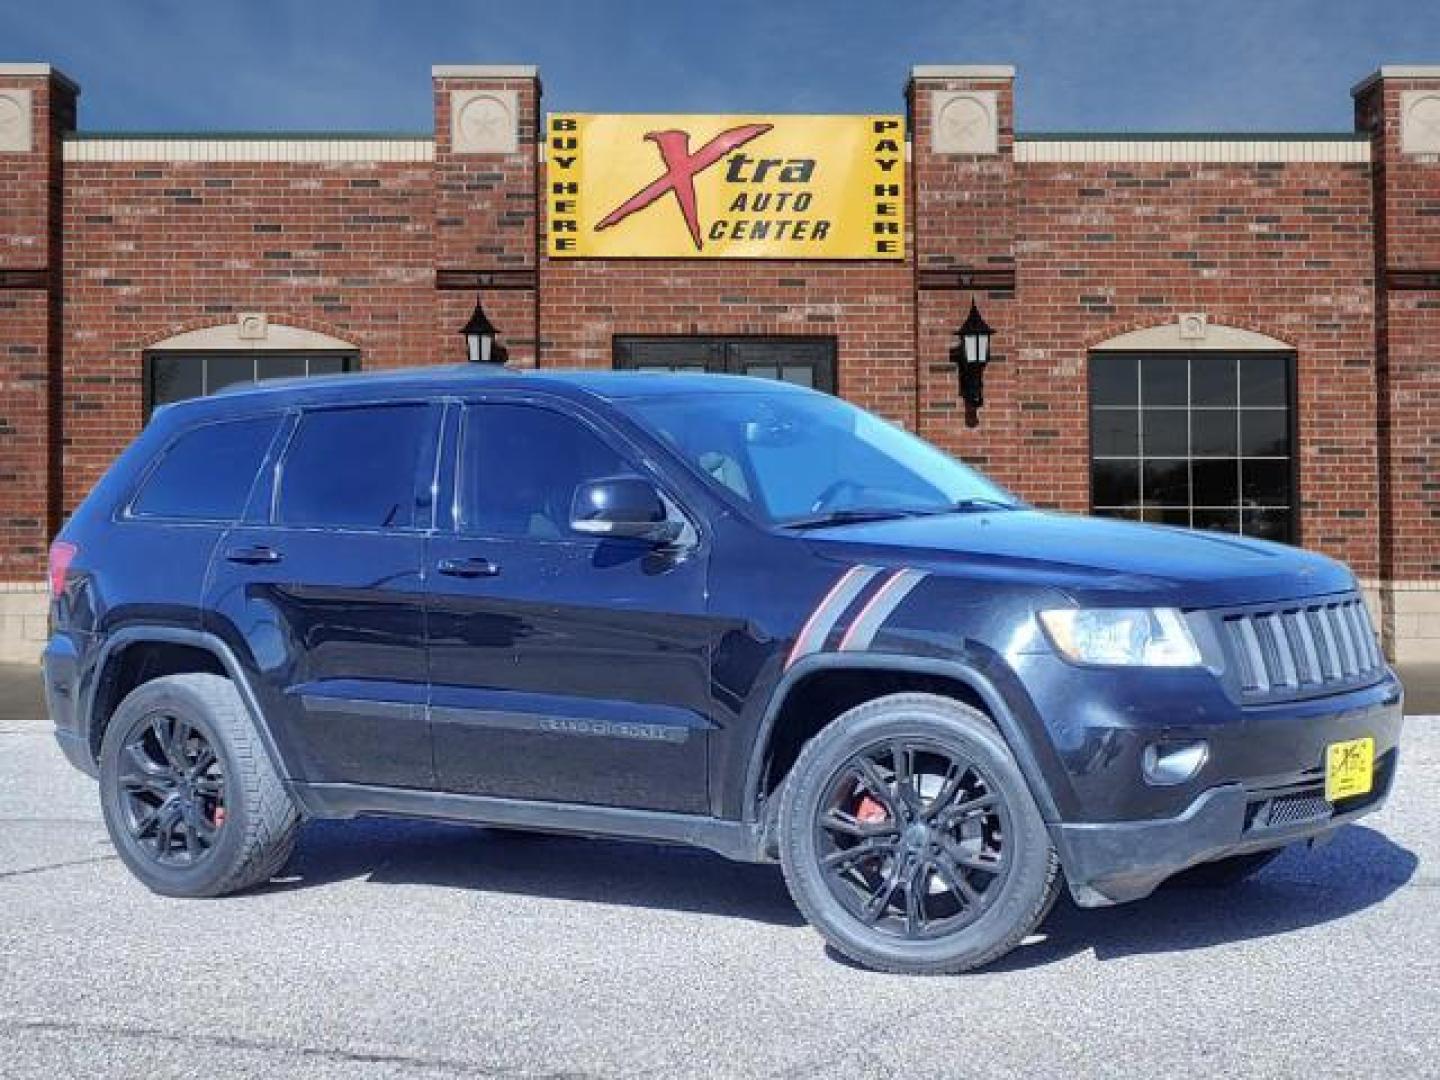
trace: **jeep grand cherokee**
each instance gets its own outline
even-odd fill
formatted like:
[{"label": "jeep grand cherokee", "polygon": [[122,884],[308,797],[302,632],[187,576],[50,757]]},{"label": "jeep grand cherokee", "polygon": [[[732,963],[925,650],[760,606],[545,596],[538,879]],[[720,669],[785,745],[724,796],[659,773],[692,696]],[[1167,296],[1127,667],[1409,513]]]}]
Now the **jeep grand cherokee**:
[{"label": "jeep grand cherokee", "polygon": [[483,371],[472,367],[267,384],[162,409],[75,513],[50,551],[53,633],[44,657],[48,701],[61,747],[75,765],[97,777],[107,829],[126,866],[155,892],[214,897],[265,881],[287,860],[302,819],[384,814],[701,845],[738,860],[779,860],[798,907],[839,952],[873,967],[906,972],[962,971],[998,958],[1037,927],[1064,886],[1082,907],[1136,900],[1179,872],[1236,881],[1297,840],[1322,837],[1380,805],[1394,781],[1402,690],[1383,659],[1352,573],[1328,558],[1272,543],[1037,511],[931,445],[834,397],[770,382],[720,376]]}]

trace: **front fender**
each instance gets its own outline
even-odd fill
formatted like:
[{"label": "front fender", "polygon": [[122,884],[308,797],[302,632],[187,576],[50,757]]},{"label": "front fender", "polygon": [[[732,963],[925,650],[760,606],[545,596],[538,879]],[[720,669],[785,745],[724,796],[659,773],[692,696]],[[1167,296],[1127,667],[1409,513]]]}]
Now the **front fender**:
[{"label": "front fender", "polygon": [[[940,677],[965,686],[978,697],[1011,749],[1047,824],[1060,820],[1054,792],[1041,765],[1033,740],[1028,736],[1013,706],[998,686],[997,673],[986,672],[976,661],[857,652],[853,653],[815,653],[792,664],[775,687],[761,721],[748,762],[744,789],[743,820],[752,824],[760,821],[765,764],[777,719],[791,691],[808,676],[827,670],[871,671]],[[1011,692],[1018,693],[1018,682]]]}]

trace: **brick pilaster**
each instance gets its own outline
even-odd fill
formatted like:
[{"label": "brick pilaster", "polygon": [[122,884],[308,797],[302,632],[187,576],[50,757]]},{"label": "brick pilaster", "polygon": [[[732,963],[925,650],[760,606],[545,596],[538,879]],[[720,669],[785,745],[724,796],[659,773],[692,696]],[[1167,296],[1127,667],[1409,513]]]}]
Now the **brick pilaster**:
[{"label": "brick pilaster", "polygon": [[536,68],[525,66],[435,66],[433,69],[435,121],[435,254],[440,294],[439,317],[444,326],[461,327],[469,317],[478,293],[514,364],[534,364],[538,337],[537,315],[539,176],[538,148],[541,88]]},{"label": "brick pilaster", "polygon": [[1016,230],[1019,193],[1014,156],[1014,69],[999,65],[929,66],[914,67],[907,90],[912,146],[911,176],[916,300],[917,429],[922,435],[982,466],[992,465],[993,433],[966,428],[957,375],[947,355],[973,299],[996,332],[988,382],[1003,392],[986,396],[1000,406],[985,410],[985,425],[1010,426],[1007,364],[1015,347],[1019,328],[1015,309]]},{"label": "brick pilaster", "polygon": [[0,64],[0,328],[0,541],[0,581],[34,580],[43,574],[46,548],[60,521],[61,304],[63,167],[62,134],[74,128],[78,86],[45,64]]},{"label": "brick pilaster", "polygon": [[1376,238],[1378,442],[1382,523],[1380,543],[1381,594],[1387,635],[1397,659],[1433,658],[1440,649],[1440,449],[1440,243],[1440,67],[1399,67],[1384,66],[1354,89],[1356,128],[1371,135]]}]

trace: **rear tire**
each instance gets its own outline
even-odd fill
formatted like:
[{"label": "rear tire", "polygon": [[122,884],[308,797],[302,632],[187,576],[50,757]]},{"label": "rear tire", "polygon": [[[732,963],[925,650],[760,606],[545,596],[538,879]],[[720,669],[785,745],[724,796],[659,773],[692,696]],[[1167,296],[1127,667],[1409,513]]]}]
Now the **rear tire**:
[{"label": "rear tire", "polygon": [[269,880],[288,861],[298,832],[299,815],[263,745],[249,713],[232,682],[214,674],[190,673],[163,677],[140,685],[121,702],[105,731],[100,754],[100,794],[105,823],[118,854],[133,874],[153,891],[170,897],[208,897],[228,894]]},{"label": "rear tire", "polygon": [[1008,953],[1038,926],[1055,902],[1061,885],[1059,862],[1038,808],[1007,744],[984,714],[948,697],[908,692],[879,698],[848,711],[806,743],[783,787],[779,815],[779,851],[787,882],[799,910],[837,952],[867,967],[897,973],[928,974],[957,973],[985,965]]},{"label": "rear tire", "polygon": [[1281,855],[1283,848],[1237,855],[1191,867],[1168,879],[1167,884],[1182,888],[1225,888],[1237,885],[1258,873]]}]

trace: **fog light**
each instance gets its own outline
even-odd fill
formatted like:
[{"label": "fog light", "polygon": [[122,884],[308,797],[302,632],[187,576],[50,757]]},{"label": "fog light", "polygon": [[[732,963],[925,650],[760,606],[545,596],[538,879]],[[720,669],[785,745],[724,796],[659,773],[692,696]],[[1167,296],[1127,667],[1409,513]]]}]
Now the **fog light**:
[{"label": "fog light", "polygon": [[1145,780],[1152,785],[1165,786],[1181,784],[1193,778],[1204,764],[1208,756],[1208,745],[1204,740],[1184,743],[1152,743],[1145,748],[1142,758],[1142,768]]}]

